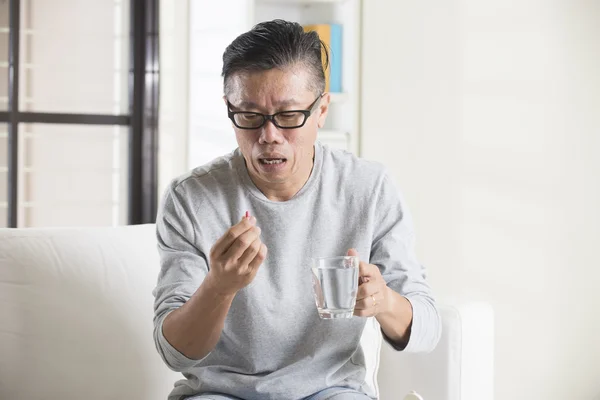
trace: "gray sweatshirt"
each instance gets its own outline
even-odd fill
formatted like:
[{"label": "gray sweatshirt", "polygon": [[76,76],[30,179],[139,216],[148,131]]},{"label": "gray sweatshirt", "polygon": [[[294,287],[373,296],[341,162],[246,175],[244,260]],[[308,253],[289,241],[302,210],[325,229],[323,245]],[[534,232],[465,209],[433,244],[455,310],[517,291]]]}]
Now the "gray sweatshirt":
[{"label": "gray sweatshirt", "polygon": [[[270,201],[252,182],[239,149],[173,181],[165,193],[157,220],[158,247],[161,259],[161,270],[154,293],[155,298],[154,339],[159,353],[170,368],[182,372],[185,378],[176,383],[169,400],[207,392],[218,392],[249,400],[260,399],[302,399],[328,387],[344,386],[373,395],[365,382],[365,359],[359,342],[366,318],[320,320],[313,297],[310,264],[311,256],[344,256],[349,248],[356,248],[361,259],[377,265],[389,287],[408,298],[412,305],[414,315],[409,343],[404,350],[408,352],[431,351],[437,343],[441,332],[441,321],[422,266],[418,263],[413,249],[414,234],[408,210],[392,180],[381,165],[358,158],[350,153],[324,146],[316,142],[313,172],[303,188],[290,200],[283,202]],[[232,226],[238,222],[247,210],[256,218],[269,253],[252,283],[237,293],[227,316],[220,339],[211,353],[201,360],[188,359],[168,343],[162,332],[163,321],[169,312],[183,305],[195,292],[210,269],[209,252],[214,243]]]}]

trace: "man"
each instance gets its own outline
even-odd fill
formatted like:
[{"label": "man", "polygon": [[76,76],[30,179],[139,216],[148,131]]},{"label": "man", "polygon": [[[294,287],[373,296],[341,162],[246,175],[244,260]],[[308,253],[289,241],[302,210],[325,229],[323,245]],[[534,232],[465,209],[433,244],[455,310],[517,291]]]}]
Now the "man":
[{"label": "man", "polygon": [[[155,292],[155,338],[157,349],[169,367],[184,374],[186,379],[178,382],[169,399],[339,399],[368,399],[375,395],[365,383],[365,361],[359,342],[367,317],[376,317],[386,340],[400,351],[428,351],[434,348],[440,336],[440,319],[421,267],[413,253],[413,231],[408,213],[391,180],[380,165],[316,143],[317,130],[325,124],[330,97],[324,90],[325,82],[321,59],[322,44],[315,32],[307,33],[297,24],[279,20],[262,23],[235,39],[223,54],[224,101],[240,148],[175,180],[166,191],[156,223],[162,267]],[[313,300],[310,257],[347,255],[361,255],[359,290],[353,319],[320,320]]]}]

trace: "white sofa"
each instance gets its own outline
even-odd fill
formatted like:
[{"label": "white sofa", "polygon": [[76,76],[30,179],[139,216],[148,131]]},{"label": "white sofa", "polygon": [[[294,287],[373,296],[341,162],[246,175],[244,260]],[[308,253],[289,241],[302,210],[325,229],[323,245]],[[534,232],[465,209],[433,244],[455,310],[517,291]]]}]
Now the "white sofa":
[{"label": "white sofa", "polygon": [[[0,229],[0,400],[106,400],[110,399],[149,400],[165,400],[175,381],[182,377],[164,366],[154,347],[152,336],[153,299],[152,292],[159,268],[153,224],[114,228]],[[380,398],[384,400],[401,400],[410,390],[416,390],[426,400],[491,400],[493,396],[493,315],[489,307],[482,304],[470,304],[462,307],[441,306],[444,331],[441,341],[436,350],[430,354],[412,355],[396,352],[379,340],[368,342],[369,356],[376,363],[379,355],[378,383]]]}]

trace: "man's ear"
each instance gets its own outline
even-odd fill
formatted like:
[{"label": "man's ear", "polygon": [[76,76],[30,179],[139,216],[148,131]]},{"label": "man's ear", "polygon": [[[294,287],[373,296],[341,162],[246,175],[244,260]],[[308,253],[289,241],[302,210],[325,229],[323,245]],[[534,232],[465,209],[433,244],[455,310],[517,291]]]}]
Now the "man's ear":
[{"label": "man's ear", "polygon": [[318,128],[322,128],[324,127],[329,108],[329,106],[331,98],[329,93],[327,91],[322,97],[320,101],[320,104],[318,108],[319,109]]}]

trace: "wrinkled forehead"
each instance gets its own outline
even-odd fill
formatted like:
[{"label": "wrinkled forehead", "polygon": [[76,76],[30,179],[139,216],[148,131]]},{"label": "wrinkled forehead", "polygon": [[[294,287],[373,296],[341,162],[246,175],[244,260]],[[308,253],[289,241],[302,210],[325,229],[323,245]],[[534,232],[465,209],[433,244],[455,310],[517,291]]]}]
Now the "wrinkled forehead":
[{"label": "wrinkled forehead", "polygon": [[315,96],[310,74],[305,69],[297,67],[298,68],[278,69],[272,69],[263,71],[241,72],[236,73],[229,78],[226,88],[226,96],[231,103],[236,105],[253,103],[265,107],[275,106],[283,102],[290,103],[292,99],[300,105]]}]

